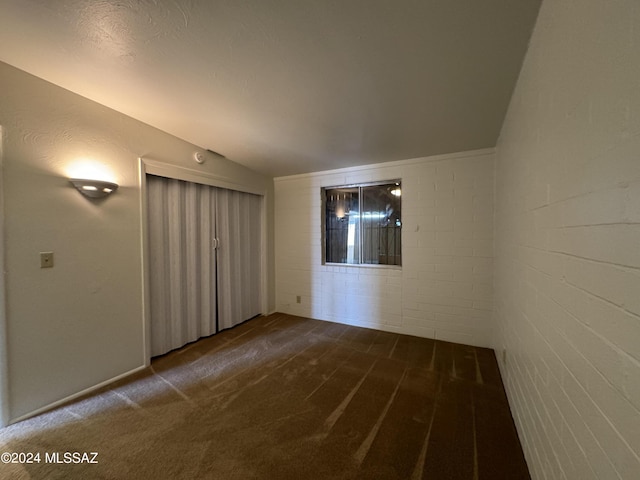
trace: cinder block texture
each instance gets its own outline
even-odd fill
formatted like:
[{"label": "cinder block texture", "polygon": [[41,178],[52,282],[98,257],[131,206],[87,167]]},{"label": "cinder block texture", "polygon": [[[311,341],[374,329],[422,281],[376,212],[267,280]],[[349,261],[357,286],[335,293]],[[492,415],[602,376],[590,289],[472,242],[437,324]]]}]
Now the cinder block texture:
[{"label": "cinder block texture", "polygon": [[[390,331],[480,346],[490,346],[493,302],[493,214],[494,160],[493,149],[388,163],[275,179],[276,269],[277,310],[281,312]],[[402,267],[323,265],[321,187],[389,180],[402,179]],[[301,295],[301,304],[295,301]]]},{"label": "cinder block texture", "polygon": [[544,0],[541,11],[497,147],[495,231],[495,350],[507,349],[507,362],[500,364],[513,413],[533,479],[638,479],[640,474],[640,5],[636,0],[590,0],[584,1]]}]

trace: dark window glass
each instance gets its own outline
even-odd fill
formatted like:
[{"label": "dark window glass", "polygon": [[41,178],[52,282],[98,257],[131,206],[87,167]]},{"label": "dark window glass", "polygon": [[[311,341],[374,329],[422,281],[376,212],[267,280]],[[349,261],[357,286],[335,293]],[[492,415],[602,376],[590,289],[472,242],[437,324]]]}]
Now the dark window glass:
[{"label": "dark window glass", "polygon": [[324,190],[325,214],[324,218],[325,262],[332,263],[401,265],[401,182],[390,182],[385,184],[328,188]]},{"label": "dark window glass", "polygon": [[360,263],[359,258],[360,254],[359,247],[360,242],[359,221],[359,188],[341,188],[329,189],[325,190],[326,196],[325,235],[326,242],[325,261],[329,263],[348,263],[353,264]]}]

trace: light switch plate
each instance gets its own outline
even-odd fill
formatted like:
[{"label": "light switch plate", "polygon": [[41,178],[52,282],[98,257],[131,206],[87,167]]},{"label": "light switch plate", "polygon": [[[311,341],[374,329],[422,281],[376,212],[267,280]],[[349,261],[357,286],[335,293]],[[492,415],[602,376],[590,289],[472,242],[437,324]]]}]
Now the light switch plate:
[{"label": "light switch plate", "polygon": [[52,268],[54,265],[54,256],[53,252],[40,252],[40,262],[41,268]]}]

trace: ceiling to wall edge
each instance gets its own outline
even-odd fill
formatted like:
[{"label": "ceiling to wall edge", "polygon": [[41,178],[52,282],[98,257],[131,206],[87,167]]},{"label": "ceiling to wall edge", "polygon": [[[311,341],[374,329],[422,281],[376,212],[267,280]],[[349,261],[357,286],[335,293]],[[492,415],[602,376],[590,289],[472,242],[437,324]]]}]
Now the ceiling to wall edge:
[{"label": "ceiling to wall edge", "polygon": [[487,148],[451,153],[441,154],[430,156],[421,157],[377,163],[347,167],[283,176],[273,177],[274,182],[279,182],[298,179],[336,174],[358,172],[388,167],[399,167],[417,164],[435,162],[472,157],[478,157],[496,154],[496,147]]}]

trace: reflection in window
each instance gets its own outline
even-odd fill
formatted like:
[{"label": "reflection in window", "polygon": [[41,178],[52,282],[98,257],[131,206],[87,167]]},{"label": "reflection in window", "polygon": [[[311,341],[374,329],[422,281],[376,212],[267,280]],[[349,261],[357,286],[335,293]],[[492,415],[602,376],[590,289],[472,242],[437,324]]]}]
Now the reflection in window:
[{"label": "reflection in window", "polygon": [[401,265],[401,185],[399,180],[382,184],[328,188],[324,189],[324,223],[325,263]]}]

